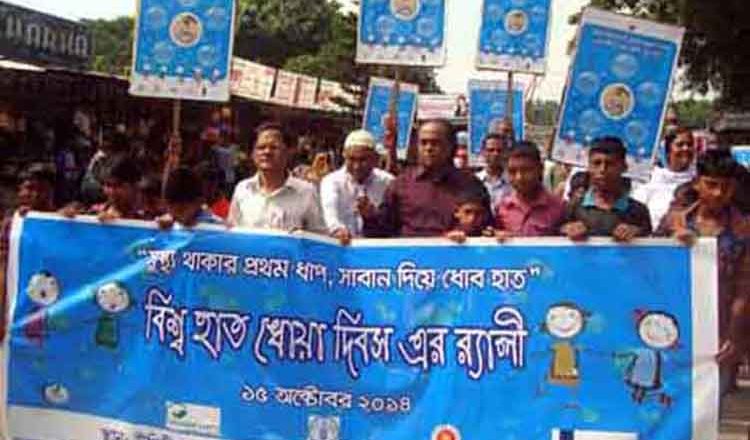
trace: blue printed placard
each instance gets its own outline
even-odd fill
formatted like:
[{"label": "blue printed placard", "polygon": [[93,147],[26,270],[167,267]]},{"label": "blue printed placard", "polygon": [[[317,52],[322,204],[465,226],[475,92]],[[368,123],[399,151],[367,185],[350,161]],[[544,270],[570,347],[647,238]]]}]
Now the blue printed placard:
[{"label": "blue printed placard", "polygon": [[442,66],[445,62],[446,43],[445,34],[446,0],[361,0],[360,5],[356,62],[361,63],[421,66]]},{"label": "blue printed placard", "polygon": [[750,146],[736,146],[732,148],[732,154],[736,161],[746,168],[750,168]]},{"label": "blue printed placard", "polygon": [[[480,157],[483,140],[489,133],[498,132],[499,126],[504,119],[508,118],[508,83],[503,81],[487,80],[469,80],[469,104],[470,108],[469,123],[469,148],[471,157],[474,161]],[[513,113],[511,118],[515,137],[518,141],[525,138],[525,109],[524,88],[523,84],[514,84],[513,97]]]},{"label": "blue printed placard", "polygon": [[557,238],[499,245],[493,241],[473,241],[460,247],[441,240],[365,241],[346,247],[310,236],[231,231],[218,227],[162,232],[152,225],[134,222],[103,226],[91,218],[72,221],[34,215],[14,225],[9,267],[12,322],[6,347],[8,438],[43,440],[95,439],[110,440],[306,439],[325,440],[385,438],[394,440],[499,438],[630,440],[716,439],[719,370],[713,360],[718,344],[714,241],[701,241],[692,249],[664,240],[621,246],[604,240],[581,246]]},{"label": "blue printed placard", "polygon": [[[386,120],[389,115],[391,101],[395,85],[394,81],[382,78],[371,78],[370,85],[365,111],[363,127],[375,137],[378,145],[382,146],[385,138]],[[418,85],[406,83],[399,83],[398,117],[398,134],[397,151],[400,158],[406,157],[415,118],[419,93]]]},{"label": "blue printed placard", "polygon": [[636,19],[588,7],[584,12],[574,61],[572,65],[561,111],[552,157],[558,161],[582,166],[586,165],[588,148],[594,139],[606,136],[619,137],[625,144],[628,151],[629,174],[641,180],[647,180],[658,151],[661,130],[681,45],[684,29]]},{"label": "blue printed placard", "polygon": [[229,0],[139,0],[134,47],[134,60],[131,81],[130,93],[138,96],[215,101],[228,101],[230,94],[230,74],[234,31],[235,1]]},{"label": "blue printed placard", "polygon": [[484,0],[482,6],[482,18],[479,39],[479,45],[476,64],[478,69],[489,69],[544,74],[546,67],[552,11],[551,0]]}]

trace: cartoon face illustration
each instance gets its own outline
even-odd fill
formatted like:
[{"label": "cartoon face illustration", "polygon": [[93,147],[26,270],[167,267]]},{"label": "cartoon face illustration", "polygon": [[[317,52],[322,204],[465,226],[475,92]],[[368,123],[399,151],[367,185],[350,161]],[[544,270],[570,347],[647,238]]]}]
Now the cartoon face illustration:
[{"label": "cartoon face illustration", "polygon": [[667,314],[658,312],[653,312],[645,315],[641,318],[638,324],[638,330],[639,336],[644,343],[648,346],[655,349],[665,349],[673,347],[678,343],[679,337],[679,330],[677,322],[675,318]]},{"label": "cartoon face illustration", "polygon": [[623,84],[614,84],[607,87],[602,94],[601,101],[601,108],[604,114],[610,118],[617,120],[625,118],[632,112],[635,102],[633,93],[627,85]]},{"label": "cartoon face illustration", "polygon": [[202,33],[202,26],[198,17],[190,13],[181,13],[174,18],[170,26],[170,35],[174,43],[183,47],[190,47],[195,45],[200,40]]},{"label": "cartoon face illustration", "polygon": [[56,383],[57,384],[51,384],[47,386],[43,389],[43,396],[45,401],[52,404],[58,405],[62,405],[68,402],[70,397],[69,392],[66,387],[60,384]]},{"label": "cartoon face illustration", "polygon": [[528,17],[524,11],[520,10],[513,10],[508,13],[505,18],[505,29],[509,34],[514,35],[519,35],[525,32],[528,28]]},{"label": "cartoon face illustration", "polygon": [[392,14],[398,18],[404,20],[412,20],[417,16],[419,12],[420,4],[421,0],[391,0],[390,5]]},{"label": "cartoon face illustration", "polygon": [[60,291],[60,287],[56,278],[51,274],[47,272],[39,272],[31,277],[26,290],[28,297],[36,304],[42,306],[48,306],[56,302],[59,297]]},{"label": "cartoon face illustration", "polygon": [[114,314],[125,311],[130,305],[130,296],[126,289],[120,284],[116,282],[112,282],[103,285],[98,288],[96,292],[96,301],[100,308],[107,313]]},{"label": "cartoon face illustration", "polygon": [[584,326],[584,315],[582,311],[573,305],[568,305],[562,304],[551,307],[548,311],[546,317],[546,329],[551,335],[561,339],[570,339],[580,334]]}]

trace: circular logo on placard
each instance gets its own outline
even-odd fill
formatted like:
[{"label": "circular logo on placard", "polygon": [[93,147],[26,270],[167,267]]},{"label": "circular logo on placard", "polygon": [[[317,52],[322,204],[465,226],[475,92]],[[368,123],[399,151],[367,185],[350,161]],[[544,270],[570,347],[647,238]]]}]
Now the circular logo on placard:
[{"label": "circular logo on placard", "polygon": [[505,28],[506,32],[512,35],[519,35],[525,32],[528,28],[529,20],[527,15],[524,11],[520,10],[512,10],[506,15],[505,20]]},{"label": "circular logo on placard", "polygon": [[203,29],[200,19],[194,14],[186,12],[174,17],[170,26],[170,35],[173,42],[179,46],[184,47],[191,47],[197,44],[201,38]]},{"label": "circular logo on placard", "polygon": [[450,425],[440,425],[435,428],[432,433],[431,440],[461,440],[461,436],[458,430],[454,427]]},{"label": "circular logo on placard", "polygon": [[625,84],[620,83],[607,86],[602,93],[600,105],[602,112],[609,118],[615,120],[620,120],[630,115],[635,105],[635,99],[632,90]]},{"label": "circular logo on placard", "polygon": [[420,7],[420,0],[391,0],[390,3],[391,11],[393,15],[402,20],[410,21],[417,17],[419,13]]}]

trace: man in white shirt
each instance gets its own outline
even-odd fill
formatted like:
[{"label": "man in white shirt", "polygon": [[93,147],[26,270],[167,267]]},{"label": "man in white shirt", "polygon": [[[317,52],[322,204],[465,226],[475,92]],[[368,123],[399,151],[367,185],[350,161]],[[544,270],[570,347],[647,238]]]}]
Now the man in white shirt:
[{"label": "man in white shirt", "polygon": [[356,130],[349,135],[345,142],[343,154],[346,166],[326,176],[321,183],[321,196],[323,213],[325,221],[330,233],[343,243],[347,243],[354,237],[363,237],[363,222],[358,210],[358,205],[361,199],[367,198],[376,208],[381,204],[387,187],[394,178],[391,174],[376,168],[379,161],[379,157],[376,151],[376,141],[370,133],[364,130]]},{"label": "man in white shirt", "polygon": [[495,215],[496,209],[503,197],[510,194],[511,190],[510,185],[504,176],[503,164],[505,155],[508,151],[510,143],[510,138],[504,134],[496,133],[491,133],[483,140],[482,153],[485,163],[485,168],[475,176],[485,185],[491,199],[491,207],[493,216]]},{"label": "man in white shirt", "polygon": [[667,158],[667,168],[655,167],[649,182],[633,190],[633,198],[647,206],[650,212],[653,229],[658,229],[663,218],[669,210],[674,197],[675,190],[681,185],[693,180],[696,176],[695,161],[696,153],[692,131],[685,128],[677,128],[674,134],[667,137],[665,141],[665,147]]},{"label": "man in white shirt", "polygon": [[236,187],[231,203],[227,222],[232,226],[245,228],[285,230],[289,232],[299,230],[318,233],[327,233],[325,226],[316,189],[312,184],[290,176],[287,167],[291,152],[280,125],[272,123],[262,124],[256,131],[257,138],[252,154],[253,161],[257,169],[256,175],[239,183]]}]

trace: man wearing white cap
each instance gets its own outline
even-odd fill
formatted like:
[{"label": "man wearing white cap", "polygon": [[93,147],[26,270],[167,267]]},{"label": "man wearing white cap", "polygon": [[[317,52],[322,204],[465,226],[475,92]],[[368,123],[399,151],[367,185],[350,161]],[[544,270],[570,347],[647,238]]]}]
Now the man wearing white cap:
[{"label": "man wearing white cap", "polygon": [[381,204],[387,187],[394,178],[391,174],[376,168],[380,158],[376,150],[376,141],[370,133],[364,130],[356,130],[349,134],[345,142],[343,154],[345,161],[344,167],[328,175],[322,180],[320,190],[323,213],[325,221],[330,233],[344,243],[348,242],[351,238],[363,236],[363,222],[358,210],[358,204],[365,199],[377,207]]}]

